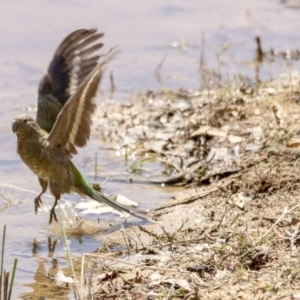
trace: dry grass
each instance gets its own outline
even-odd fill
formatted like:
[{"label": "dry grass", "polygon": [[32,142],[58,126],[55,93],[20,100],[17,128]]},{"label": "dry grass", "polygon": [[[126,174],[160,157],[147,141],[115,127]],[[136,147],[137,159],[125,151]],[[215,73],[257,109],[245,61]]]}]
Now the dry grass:
[{"label": "dry grass", "polygon": [[156,94],[152,92],[134,97],[131,105],[112,105],[107,107],[97,126],[106,132],[104,138],[118,144],[121,152],[126,153],[126,159],[134,166],[130,171],[143,173],[148,164],[158,163],[161,168],[160,180],[167,184],[180,184],[186,187],[186,197],[173,200],[166,207],[155,210],[152,216],[161,223],[135,228],[130,228],[106,236],[106,246],[99,251],[99,256],[86,257],[84,278],[89,281],[94,299],[300,299],[300,256],[299,252],[300,232],[299,174],[300,154],[300,108],[298,104],[300,88],[298,75],[292,74],[262,85],[240,86],[234,89],[221,87],[217,90],[166,92]]}]

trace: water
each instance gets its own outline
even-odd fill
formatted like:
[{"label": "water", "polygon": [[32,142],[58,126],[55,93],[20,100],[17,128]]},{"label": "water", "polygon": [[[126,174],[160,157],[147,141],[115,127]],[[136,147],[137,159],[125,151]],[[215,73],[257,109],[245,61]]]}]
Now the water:
[{"label": "water", "polygon": [[[229,77],[239,73],[254,78],[254,70],[241,63],[253,60],[255,53],[254,37],[260,35],[265,50],[272,48],[282,51],[299,48],[299,9],[291,6],[299,2],[261,1],[217,0],[211,1],[197,0],[178,1],[146,1],[129,0],[125,2],[114,1],[55,1],[21,0],[9,1],[2,0],[0,14],[1,23],[0,30],[0,99],[1,103],[0,116],[0,183],[38,192],[39,188],[37,180],[22,163],[16,153],[16,138],[11,132],[11,117],[25,110],[33,113],[38,82],[45,71],[56,47],[67,34],[76,29],[95,27],[106,34],[104,41],[106,50],[117,45],[122,52],[111,64],[117,89],[115,96],[117,101],[126,101],[135,90],[144,91],[164,87],[172,89],[185,88],[197,88],[201,86],[201,77],[198,71],[201,48],[201,35],[205,41],[204,52],[205,68],[220,68],[223,75]],[[37,299],[42,296],[52,299],[73,299],[68,290],[58,290],[47,274],[66,267],[65,252],[58,225],[48,226],[48,213],[43,211],[34,215],[33,194],[11,188],[0,188],[3,196],[0,200],[0,207],[6,206],[8,200],[12,205],[0,212],[0,231],[5,223],[8,227],[7,234],[5,269],[11,269],[14,257],[19,259],[14,298]],[[108,171],[120,173],[124,170],[124,160],[114,156],[114,152],[107,150],[107,145],[102,145],[95,138],[85,147],[74,160],[89,180],[93,180],[93,159],[95,151],[98,151],[98,163],[104,167],[100,175],[100,180],[107,191],[113,194],[121,193],[135,200],[141,200],[141,208],[153,208],[167,201],[171,197],[165,190],[158,187],[105,180]],[[77,237],[71,237],[71,250],[75,255],[95,250],[100,246],[101,232],[96,232],[93,224],[87,234]],[[289,72],[299,69],[299,61],[289,65],[283,60],[277,60],[273,63],[266,63],[262,65],[260,76],[264,79],[271,78],[283,72]],[[157,80],[153,73],[165,55],[165,59],[160,72],[161,82]],[[58,242],[54,252],[48,250],[49,238]],[[107,94],[109,87],[108,75],[100,87]],[[184,49],[170,47],[174,42],[180,43]],[[51,205],[53,200],[44,198],[44,203]],[[98,218],[95,216],[87,216],[88,222]],[[78,200],[78,196],[68,196],[67,199]],[[118,217],[111,221],[118,223]]]}]

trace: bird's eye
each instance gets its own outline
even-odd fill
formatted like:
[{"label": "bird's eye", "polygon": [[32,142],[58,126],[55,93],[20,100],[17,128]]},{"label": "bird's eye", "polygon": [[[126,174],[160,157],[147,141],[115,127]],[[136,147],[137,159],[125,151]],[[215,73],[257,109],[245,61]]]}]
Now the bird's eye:
[{"label": "bird's eye", "polygon": [[28,121],[28,119],[24,119],[23,122],[24,123],[26,124]]}]

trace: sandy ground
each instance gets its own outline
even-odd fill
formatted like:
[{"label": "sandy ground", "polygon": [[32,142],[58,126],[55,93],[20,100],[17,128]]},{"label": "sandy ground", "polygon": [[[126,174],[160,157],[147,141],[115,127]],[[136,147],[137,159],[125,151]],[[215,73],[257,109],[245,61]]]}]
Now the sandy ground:
[{"label": "sandy ground", "polygon": [[[123,146],[129,149],[127,155],[135,157],[136,161],[132,172],[145,168],[148,163],[159,162],[164,176],[164,184],[182,185],[183,192],[174,196],[166,206],[151,212],[151,216],[157,223],[124,229],[105,236],[105,243],[98,253],[85,257],[85,279],[91,282],[93,299],[300,299],[299,274],[300,207],[299,200],[300,129],[299,108],[300,77],[296,74],[288,74],[271,82],[245,86],[243,82],[236,88],[224,86],[214,90],[149,93],[145,95],[137,95],[131,105],[111,105],[101,117],[98,126],[99,130],[105,129],[111,141],[123,139]],[[134,138],[126,139],[134,131]]]}]

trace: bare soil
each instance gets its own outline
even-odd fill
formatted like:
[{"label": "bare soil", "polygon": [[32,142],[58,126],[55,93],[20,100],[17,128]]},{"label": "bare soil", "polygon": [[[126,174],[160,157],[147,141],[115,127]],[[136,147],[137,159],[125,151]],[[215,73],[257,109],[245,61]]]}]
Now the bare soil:
[{"label": "bare soil", "polygon": [[299,252],[300,232],[300,176],[299,172],[300,158],[300,77],[296,74],[287,74],[270,82],[258,84],[240,83],[234,88],[227,83],[214,90],[208,88],[198,91],[166,91],[135,95],[129,105],[109,104],[100,116],[97,128],[106,133],[104,138],[121,145],[129,159],[134,159],[131,172],[141,172],[154,164],[159,165],[161,173],[156,177],[148,176],[149,180],[167,185],[181,185],[183,191],[175,195],[166,206],[151,212],[153,218],[157,223],[125,229],[105,236],[105,244],[96,255],[86,256],[85,278],[91,281],[94,299],[300,299],[300,256]]}]

